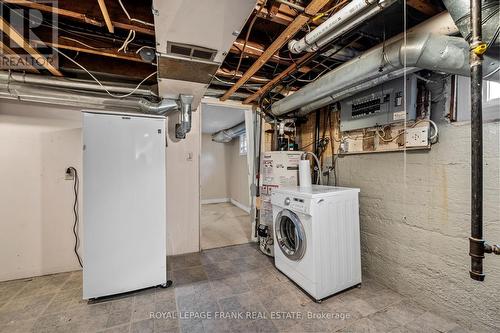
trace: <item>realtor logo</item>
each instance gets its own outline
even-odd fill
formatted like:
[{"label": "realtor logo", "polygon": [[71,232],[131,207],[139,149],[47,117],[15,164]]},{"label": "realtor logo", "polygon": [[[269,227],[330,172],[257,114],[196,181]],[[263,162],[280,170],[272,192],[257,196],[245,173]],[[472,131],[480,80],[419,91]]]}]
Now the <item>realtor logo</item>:
[{"label": "realtor logo", "polygon": [[[40,0],[27,2],[14,0],[7,0],[0,2],[0,69],[30,72],[39,72],[48,71],[54,75],[61,76],[61,74],[58,70],[58,61],[57,52],[51,47],[57,45],[58,37],[58,31],[57,0]],[[23,3],[22,7],[16,3]],[[28,7],[25,3],[29,3]]]}]

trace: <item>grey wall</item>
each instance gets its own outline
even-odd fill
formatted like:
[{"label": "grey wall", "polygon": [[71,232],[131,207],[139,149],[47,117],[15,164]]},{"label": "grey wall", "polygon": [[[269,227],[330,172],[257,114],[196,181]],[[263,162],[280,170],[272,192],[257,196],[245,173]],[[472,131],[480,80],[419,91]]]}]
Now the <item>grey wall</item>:
[{"label": "grey wall", "polygon": [[[439,123],[440,138],[430,151],[406,153],[388,153],[355,155],[337,159],[339,186],[360,187],[360,203],[362,259],[364,274],[369,275],[388,287],[400,293],[414,298],[422,304],[452,318],[478,332],[500,330],[500,258],[489,255],[484,263],[486,279],[483,283],[469,279],[469,268],[468,241],[470,226],[470,123],[447,124],[442,118]],[[492,242],[500,242],[500,122],[491,122],[484,125],[484,204],[485,238]],[[433,110],[434,115],[442,115],[442,109]],[[472,327],[476,321],[480,326]]]},{"label": "grey wall", "polygon": [[229,179],[226,167],[227,144],[214,142],[211,138],[211,134],[202,134],[202,142],[200,168],[201,196],[202,203],[209,200],[219,200],[230,199],[229,184]]},{"label": "grey wall", "polygon": [[228,170],[229,184],[229,190],[231,199],[246,207],[250,207],[250,200],[248,176],[249,172],[247,160],[247,155],[240,155],[239,150],[239,137],[235,137],[230,143],[226,144],[228,150],[226,154],[226,170]]}]

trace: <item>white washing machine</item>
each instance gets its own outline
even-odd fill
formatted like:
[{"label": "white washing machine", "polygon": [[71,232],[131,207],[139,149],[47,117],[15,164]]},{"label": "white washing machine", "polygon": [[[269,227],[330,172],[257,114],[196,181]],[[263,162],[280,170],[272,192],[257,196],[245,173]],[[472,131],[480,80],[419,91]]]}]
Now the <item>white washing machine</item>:
[{"label": "white washing machine", "polygon": [[360,233],[359,226],[359,208],[358,199],[359,189],[313,185],[310,189],[302,189],[298,187],[283,187],[273,191],[271,197],[273,208],[275,266],[317,301],[361,283]]}]

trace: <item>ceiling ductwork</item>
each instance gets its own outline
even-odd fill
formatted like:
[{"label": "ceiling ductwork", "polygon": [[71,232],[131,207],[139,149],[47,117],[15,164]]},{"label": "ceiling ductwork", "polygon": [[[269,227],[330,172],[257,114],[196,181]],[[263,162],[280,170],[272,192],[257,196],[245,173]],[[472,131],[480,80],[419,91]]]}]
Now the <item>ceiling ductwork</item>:
[{"label": "ceiling ductwork", "polygon": [[159,94],[162,98],[173,99],[180,95],[193,95],[192,110],[196,109],[207,89],[209,84],[219,68],[232,45],[256,5],[256,0],[173,0],[167,1],[153,0],[153,8],[157,45],[156,49],[158,56],[158,88]]},{"label": "ceiling ductwork", "polygon": [[245,122],[241,123],[228,129],[222,130],[213,134],[212,137],[212,141],[220,143],[228,143],[234,138],[241,135],[246,132],[245,126]]},{"label": "ceiling ductwork", "polygon": [[[471,36],[470,19],[470,0],[443,0],[443,2],[451,16],[454,20],[462,36],[467,40],[469,40]],[[494,37],[499,24],[499,20],[500,2],[497,0],[482,0],[482,27],[483,41],[488,44]],[[500,44],[500,38],[496,35],[496,40],[491,44],[498,47]],[[491,50],[495,49],[493,46]]]},{"label": "ceiling ductwork", "polygon": [[288,45],[290,52],[297,54],[303,51],[313,52],[354,28],[396,2],[396,0],[353,0],[323,23],[310,32],[300,40],[291,40]]},{"label": "ceiling ductwork", "polygon": [[[331,96],[370,80],[376,79],[407,67],[413,67],[466,76],[469,76],[469,45],[462,37],[451,37],[438,33],[445,32],[456,32],[458,29],[449,26],[447,17],[442,14],[429,20],[412,29],[404,40],[403,35],[399,35],[369,50],[358,57],[334,69],[314,82],[307,85],[293,94],[277,102],[272,105],[272,113],[276,116],[280,116],[303,107],[320,100],[326,105],[334,101]],[[484,71],[486,75],[493,73],[498,69],[498,61],[490,57],[485,57],[484,66]],[[428,31],[437,33],[424,33]]]}]

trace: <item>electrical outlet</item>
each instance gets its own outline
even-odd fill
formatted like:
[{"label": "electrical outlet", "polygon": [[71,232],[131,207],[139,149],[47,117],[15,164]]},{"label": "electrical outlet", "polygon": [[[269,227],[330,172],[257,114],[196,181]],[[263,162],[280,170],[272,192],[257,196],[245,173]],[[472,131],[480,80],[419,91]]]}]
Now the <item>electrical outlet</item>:
[{"label": "electrical outlet", "polygon": [[428,146],[429,127],[428,129],[427,125],[426,127],[422,127],[408,128],[406,131],[406,147],[417,147]]},{"label": "electrical outlet", "polygon": [[73,170],[69,169],[66,169],[65,176],[65,180],[74,180],[74,174]]}]

